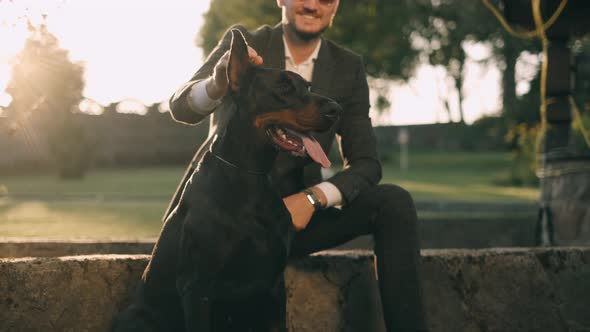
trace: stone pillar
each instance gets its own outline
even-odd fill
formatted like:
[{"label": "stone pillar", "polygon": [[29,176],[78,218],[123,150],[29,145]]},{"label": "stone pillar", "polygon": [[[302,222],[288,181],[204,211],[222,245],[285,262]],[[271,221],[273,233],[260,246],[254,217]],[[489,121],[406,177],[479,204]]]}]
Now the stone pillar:
[{"label": "stone pillar", "polygon": [[543,168],[540,173],[541,181],[541,194],[539,220],[538,228],[540,237],[540,243],[544,245],[571,245],[590,244],[590,156],[585,156],[570,148],[571,128],[573,115],[569,99],[573,90],[573,64],[571,50],[567,47],[568,34],[558,30],[549,36],[550,44],[548,50],[548,60],[546,90],[546,112],[547,128],[543,141]]}]

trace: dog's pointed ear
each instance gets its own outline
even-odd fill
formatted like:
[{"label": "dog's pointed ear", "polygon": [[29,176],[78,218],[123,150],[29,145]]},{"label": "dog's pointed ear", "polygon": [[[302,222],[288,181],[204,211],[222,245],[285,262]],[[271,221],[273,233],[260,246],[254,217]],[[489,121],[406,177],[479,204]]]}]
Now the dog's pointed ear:
[{"label": "dog's pointed ear", "polygon": [[235,92],[239,91],[241,78],[252,65],[249,60],[247,45],[246,41],[240,30],[236,29],[231,29],[232,37],[229,59],[227,69],[227,76],[230,89]]}]

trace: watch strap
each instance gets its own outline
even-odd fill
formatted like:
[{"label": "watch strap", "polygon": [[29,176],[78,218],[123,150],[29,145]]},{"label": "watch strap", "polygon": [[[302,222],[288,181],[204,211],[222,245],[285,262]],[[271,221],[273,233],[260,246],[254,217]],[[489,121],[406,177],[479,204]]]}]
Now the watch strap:
[{"label": "watch strap", "polygon": [[306,189],[302,191],[306,196],[307,198],[314,207],[315,210],[317,210],[321,209],[321,202],[319,198],[313,190],[309,189]]}]

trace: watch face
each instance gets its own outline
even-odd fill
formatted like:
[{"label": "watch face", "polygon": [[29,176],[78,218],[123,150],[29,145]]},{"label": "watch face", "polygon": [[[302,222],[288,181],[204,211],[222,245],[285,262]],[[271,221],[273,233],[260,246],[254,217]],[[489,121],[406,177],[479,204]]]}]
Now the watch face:
[{"label": "watch face", "polygon": [[308,193],[306,193],[306,196],[310,203],[315,206],[315,201],[313,197]]},{"label": "watch face", "polygon": [[305,190],[304,193],[305,193],[307,198],[317,211],[321,206],[321,203],[317,197],[316,197],[314,192],[310,190]]}]

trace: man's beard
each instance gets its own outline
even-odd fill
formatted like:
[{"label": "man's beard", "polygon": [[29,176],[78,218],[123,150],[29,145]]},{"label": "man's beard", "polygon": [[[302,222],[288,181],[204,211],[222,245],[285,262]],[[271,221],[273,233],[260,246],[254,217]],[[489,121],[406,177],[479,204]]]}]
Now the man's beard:
[{"label": "man's beard", "polygon": [[327,26],[316,32],[310,33],[312,32],[305,32],[297,29],[297,28],[294,23],[288,23],[287,26],[290,30],[294,32],[297,37],[304,41],[308,41],[316,39],[322,35],[324,31],[329,27]]}]

